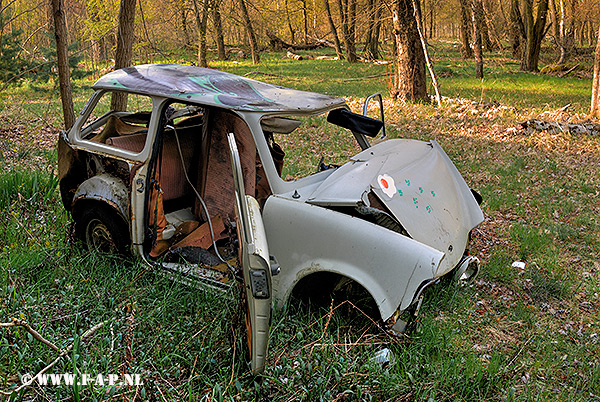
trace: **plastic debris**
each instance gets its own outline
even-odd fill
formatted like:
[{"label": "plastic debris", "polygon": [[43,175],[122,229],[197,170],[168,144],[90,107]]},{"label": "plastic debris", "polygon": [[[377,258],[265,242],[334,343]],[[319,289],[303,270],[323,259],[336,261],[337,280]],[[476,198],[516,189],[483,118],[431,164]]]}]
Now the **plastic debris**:
[{"label": "plastic debris", "polygon": [[511,266],[515,268],[524,269],[525,269],[527,263],[519,261],[514,261]]},{"label": "plastic debris", "polygon": [[384,348],[376,353],[373,357],[368,360],[371,362],[380,364],[383,368],[387,367],[395,362],[395,359],[392,352],[387,348]]}]

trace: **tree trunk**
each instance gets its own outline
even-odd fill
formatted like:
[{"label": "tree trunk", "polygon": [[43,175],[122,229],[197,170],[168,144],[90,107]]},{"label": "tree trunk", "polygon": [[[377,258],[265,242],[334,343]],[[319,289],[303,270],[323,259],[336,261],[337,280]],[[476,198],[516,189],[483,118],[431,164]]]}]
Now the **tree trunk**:
[{"label": "tree trunk", "polygon": [[485,18],[484,10],[482,0],[472,0],[472,4],[473,12],[477,21],[478,27],[479,35],[482,41],[482,45],[489,51],[493,51],[493,45],[490,39],[489,35],[488,28]]},{"label": "tree trunk", "polygon": [[[119,15],[119,24],[117,36],[117,44],[115,56],[115,70],[127,67],[131,64],[134,35],[135,8],[136,0],[121,0]],[[127,94],[123,92],[116,92],[112,94],[111,105],[111,110],[118,111],[126,111],[127,107]]]},{"label": "tree trunk", "polygon": [[376,11],[375,19],[376,17],[374,31],[372,35],[371,42],[369,48],[372,55],[375,60],[381,57],[381,54],[379,50],[379,42],[381,27],[381,23],[382,7],[376,4],[375,12]]},{"label": "tree trunk", "polygon": [[348,58],[349,61],[357,61],[356,48],[356,16],[357,0],[349,0],[349,11],[348,15],[349,17],[348,21],[349,33],[350,45],[347,50],[354,56]]},{"label": "tree trunk", "polygon": [[187,11],[185,5],[182,5],[179,11],[181,24],[184,37],[184,45],[186,49],[191,47],[191,40],[187,27]]},{"label": "tree trunk", "polygon": [[70,81],[70,72],[68,60],[68,43],[66,21],[64,6],[63,0],[52,0],[52,8],[54,23],[54,30],[56,42],[57,57],[59,81],[60,90],[64,119],[65,129],[69,130],[75,122],[75,118]]},{"label": "tree trunk", "polygon": [[376,59],[380,58],[379,49],[380,17],[381,9],[380,5],[374,0],[367,0],[367,9],[368,27],[365,40],[365,58],[370,59]]},{"label": "tree trunk", "polygon": [[600,118],[600,28],[599,28],[595,53],[594,68],[593,83],[592,88],[591,111],[590,113],[592,117]]},{"label": "tree trunk", "polygon": [[373,27],[375,18],[374,15],[374,0],[367,0],[366,7],[367,29],[365,35],[365,55],[367,59],[372,58],[366,53],[368,44],[371,40],[371,37],[373,33]]},{"label": "tree trunk", "polygon": [[477,4],[480,0],[472,0],[471,4],[472,10],[472,22],[473,26],[474,46],[474,50],[476,62],[476,78],[483,79],[483,53],[482,49],[481,22],[482,19],[479,13],[481,9]]},{"label": "tree trunk", "polygon": [[423,102],[428,102],[426,82],[425,65],[425,60],[419,37],[415,16],[415,11],[411,0],[394,0],[392,6],[394,34],[396,40],[397,48],[396,66],[397,68],[397,86],[393,97],[406,101]]},{"label": "tree trunk", "polygon": [[[484,18],[491,36],[492,34],[494,39],[490,38],[492,46],[487,50],[491,51],[502,50],[502,42],[503,38],[499,35],[497,30],[496,25],[492,19],[489,18],[491,14],[489,10],[489,6],[486,6],[486,2],[482,0]],[[506,21],[503,10],[500,4],[500,14],[503,20]]]},{"label": "tree trunk", "polygon": [[473,57],[473,52],[470,46],[470,41],[472,28],[470,7],[468,1],[469,0],[460,0],[461,16],[461,42],[462,40],[461,53],[463,59],[469,59]]},{"label": "tree trunk", "polygon": [[421,19],[420,10],[416,2],[418,0],[412,0],[413,8],[415,13],[414,17],[416,22],[417,30],[422,47],[425,60],[427,67],[429,71],[432,82],[435,92],[435,97],[438,107],[442,107],[442,99],[439,85],[435,71],[429,55],[427,41],[423,33],[423,29],[420,23]]},{"label": "tree trunk", "polygon": [[308,44],[308,16],[307,5],[306,0],[301,0],[302,4],[303,19],[304,37],[304,44]]},{"label": "tree trunk", "polygon": [[430,2],[429,19],[429,36],[428,36],[430,39],[434,37],[435,16],[435,9],[432,3],[433,2]]},{"label": "tree trunk", "polygon": [[290,33],[290,42],[293,44],[295,41],[295,32],[292,25],[291,20],[288,4],[288,0],[285,0],[285,6],[287,19],[288,29]]},{"label": "tree trunk", "polygon": [[352,31],[350,27],[351,23],[351,7],[349,3],[354,3],[355,5],[355,0],[338,0],[338,4],[340,16],[341,21],[342,25],[343,40],[344,42],[346,59],[350,62],[356,62],[357,60],[355,44],[351,35]]},{"label": "tree trunk", "polygon": [[198,55],[197,62],[198,66],[203,67],[208,67],[207,58],[207,50],[206,33],[207,27],[208,5],[208,0],[202,0],[202,10],[198,5],[198,0],[193,0],[193,3],[198,33]]},{"label": "tree trunk", "polygon": [[344,57],[341,48],[340,42],[330,9],[329,0],[323,0],[331,32],[333,36],[334,40],[335,48],[337,56],[341,61]]},{"label": "tree trunk", "polygon": [[512,57],[516,59],[520,59],[523,53],[522,40],[525,36],[525,30],[519,6],[519,0],[511,0],[510,23],[510,27],[509,32],[512,51]]},{"label": "tree trunk", "polygon": [[563,0],[560,0],[561,4],[560,12],[556,5],[556,0],[550,0],[550,9],[551,15],[554,40],[556,44],[560,51],[560,57],[557,63],[560,65],[565,63],[566,59],[566,54],[564,44],[564,9]]},{"label": "tree trunk", "polygon": [[[96,66],[99,61],[104,59],[102,39],[103,38],[97,39],[94,34],[90,34],[88,39],[91,43],[92,63],[94,67],[94,70],[96,70]],[[90,12],[89,19],[92,24],[98,24],[100,21],[100,19],[97,12]]]},{"label": "tree trunk", "polygon": [[0,55],[2,55],[3,51],[3,45],[2,47],[3,42],[4,30],[5,23],[4,22],[4,13],[2,12],[4,9],[2,0],[0,0]]},{"label": "tree trunk", "polygon": [[538,71],[539,56],[541,47],[541,42],[545,33],[547,10],[548,12],[548,0],[539,0],[536,18],[534,23],[533,8],[533,0],[525,0],[524,16],[526,37],[526,43],[521,62],[521,71]]},{"label": "tree trunk", "polygon": [[215,0],[212,5],[213,22],[213,26],[215,30],[215,38],[217,46],[218,60],[226,60],[227,56],[225,48],[224,37],[222,22],[220,11],[220,0]]},{"label": "tree trunk", "polygon": [[251,51],[252,55],[253,64],[260,64],[260,58],[257,40],[255,34],[249,15],[245,2],[245,0],[239,0],[239,2],[245,27],[249,38]]},{"label": "tree trunk", "polygon": [[569,55],[567,51],[567,41],[565,31],[565,13],[564,0],[560,0],[560,11],[559,34],[559,40],[561,53],[560,55],[559,64],[562,64],[566,62]]}]

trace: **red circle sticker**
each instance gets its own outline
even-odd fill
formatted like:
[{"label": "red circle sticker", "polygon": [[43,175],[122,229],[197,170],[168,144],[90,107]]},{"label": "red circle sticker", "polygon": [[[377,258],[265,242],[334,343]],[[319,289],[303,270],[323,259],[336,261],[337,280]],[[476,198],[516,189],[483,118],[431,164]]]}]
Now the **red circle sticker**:
[{"label": "red circle sticker", "polygon": [[392,178],[389,174],[378,175],[377,180],[379,186],[385,195],[386,194],[388,198],[393,198],[397,191],[393,177]]}]

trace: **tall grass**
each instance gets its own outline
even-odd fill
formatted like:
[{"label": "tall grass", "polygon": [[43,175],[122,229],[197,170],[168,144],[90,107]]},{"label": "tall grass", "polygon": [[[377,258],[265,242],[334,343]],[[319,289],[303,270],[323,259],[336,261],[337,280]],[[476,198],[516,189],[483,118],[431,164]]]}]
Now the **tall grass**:
[{"label": "tall grass", "polygon": [[0,210],[4,210],[17,201],[24,201],[29,204],[46,204],[52,201],[56,201],[55,198],[57,193],[58,177],[53,171],[49,172],[37,170],[32,171],[22,170],[15,170],[8,172],[4,172],[0,174]]}]

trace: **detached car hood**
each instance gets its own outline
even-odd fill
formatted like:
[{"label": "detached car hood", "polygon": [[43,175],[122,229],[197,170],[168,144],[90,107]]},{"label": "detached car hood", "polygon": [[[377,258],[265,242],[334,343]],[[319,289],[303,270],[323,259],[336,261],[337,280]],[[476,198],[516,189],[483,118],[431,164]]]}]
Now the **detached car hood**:
[{"label": "detached car hood", "polygon": [[454,255],[453,250],[461,254],[467,242],[469,231],[483,221],[483,214],[470,189],[454,165],[436,141],[427,142],[405,139],[395,139],[382,142],[369,148],[358,154],[330,175],[311,195],[307,201],[313,204],[325,206],[353,206],[362,203],[369,206],[368,195],[372,191],[399,222],[413,239],[445,253],[448,260],[438,275],[443,274],[449,269],[446,265],[456,263],[463,255]]}]

